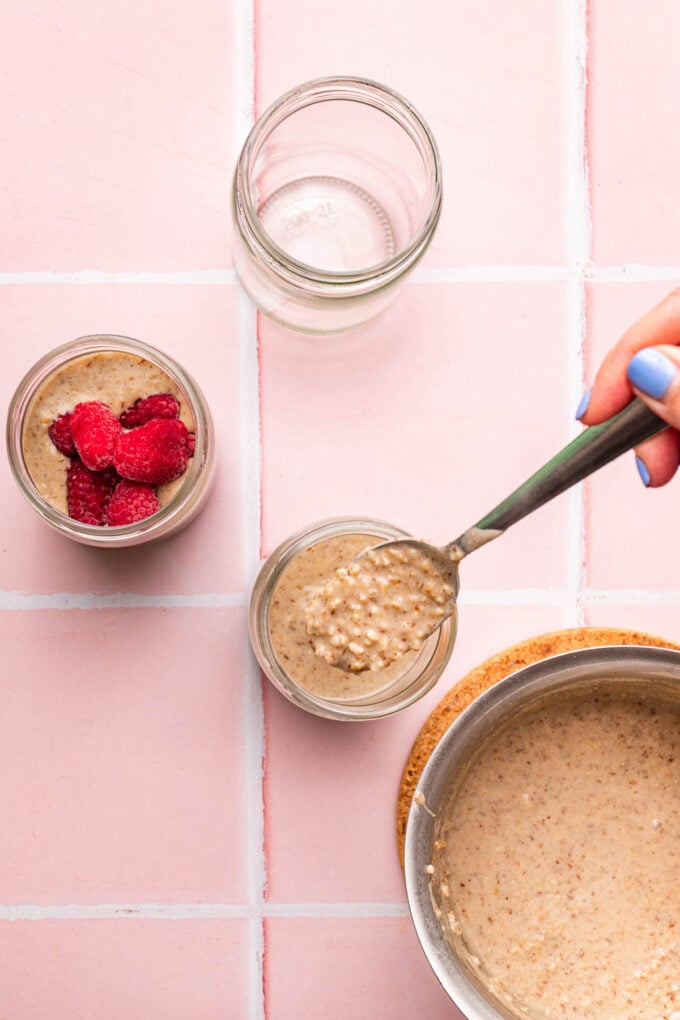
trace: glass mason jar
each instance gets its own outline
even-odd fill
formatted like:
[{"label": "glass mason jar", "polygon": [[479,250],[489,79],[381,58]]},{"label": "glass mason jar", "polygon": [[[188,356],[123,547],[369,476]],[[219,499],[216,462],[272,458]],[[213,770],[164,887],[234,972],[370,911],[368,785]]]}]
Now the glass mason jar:
[{"label": "glass mason jar", "polygon": [[[262,565],[251,594],[249,609],[249,630],[252,647],[263,672],[279,691],[297,706],[317,715],[336,720],[368,720],[390,715],[411,704],[432,688],[439,678],[450,658],[456,635],[456,612],[444,622],[438,630],[427,639],[419,651],[408,653],[385,670],[354,675],[351,682],[356,688],[365,683],[365,692],[336,695],[312,690],[287,670],[275,648],[276,639],[272,634],[272,609],[278,586],[287,567],[313,546],[327,540],[342,537],[367,536],[366,547],[394,539],[409,537],[408,533],[383,521],[360,517],[340,517],[316,523],[296,533],[276,548]],[[314,667],[339,676],[343,671],[318,660],[311,649],[306,661],[322,664]],[[314,578],[321,583],[326,577]]]},{"label": "glass mason jar", "polygon": [[[105,548],[127,547],[170,536],[188,524],[204,506],[214,475],[214,435],[212,419],[204,397],[196,383],[186,371],[168,356],[138,340],[114,335],[98,334],[76,339],[50,351],[31,368],[19,384],[9,405],[6,430],[7,451],[11,470],[22,494],[32,508],[56,531],[80,543]],[[32,478],[26,462],[23,443],[25,425],[33,404],[42,390],[73,363],[91,356],[117,353],[133,356],[148,362],[167,376],[178,392],[181,406],[191,414],[195,428],[195,449],[179,485],[167,503],[151,516],[132,524],[117,526],[96,526],[76,521],[50,503],[41,493]]]},{"label": "glass mason jar", "polygon": [[442,199],[441,168],[436,142],[425,121],[409,102],[385,86],[362,78],[333,77],[314,80],[289,91],[269,108],[251,130],[237,163],[233,185],[235,268],[244,289],[263,312],[285,326],[302,332],[327,334],[349,330],[383,310],[427,248],[439,219]]}]

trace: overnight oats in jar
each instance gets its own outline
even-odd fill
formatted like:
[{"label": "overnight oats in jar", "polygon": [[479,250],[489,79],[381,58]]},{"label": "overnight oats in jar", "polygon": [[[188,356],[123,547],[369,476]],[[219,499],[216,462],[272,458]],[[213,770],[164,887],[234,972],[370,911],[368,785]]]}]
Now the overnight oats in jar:
[{"label": "overnight oats in jar", "polygon": [[456,621],[455,612],[417,649],[411,649],[380,668],[357,670],[341,668],[317,653],[308,623],[308,596],[317,586],[322,585],[366,550],[387,541],[411,536],[386,522],[368,518],[332,518],[313,525],[297,533],[279,546],[266,560],[256,580],[250,600],[249,624],[252,647],[263,671],[276,687],[293,703],[317,715],[340,720],[374,719],[394,713],[417,700],[435,684],[449,660],[455,639]]},{"label": "overnight oats in jar", "polygon": [[45,521],[62,534],[81,543],[109,548],[135,545],[174,534],[192,520],[206,502],[214,472],[214,443],[212,419],[201,391],[188,373],[168,356],[136,339],[104,334],[78,338],[51,351],[32,367],[18,386],[10,404],[7,422],[7,447],[11,468],[23,496]]}]

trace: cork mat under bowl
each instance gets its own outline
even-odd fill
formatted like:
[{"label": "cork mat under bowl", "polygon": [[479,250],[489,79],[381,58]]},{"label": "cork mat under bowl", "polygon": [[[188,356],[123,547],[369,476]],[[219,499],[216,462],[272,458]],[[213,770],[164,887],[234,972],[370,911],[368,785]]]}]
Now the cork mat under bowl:
[{"label": "cork mat under bowl", "polygon": [[572,629],[549,633],[523,641],[490,658],[472,670],[447,693],[423,725],[412,748],[401,778],[397,810],[397,836],[400,859],[403,867],[406,824],[411,801],[424,767],[439,740],[459,714],[480,694],[496,683],[522,667],[552,656],[577,649],[608,645],[640,645],[670,648],[680,650],[680,645],[662,638],[631,630],[592,627]]}]

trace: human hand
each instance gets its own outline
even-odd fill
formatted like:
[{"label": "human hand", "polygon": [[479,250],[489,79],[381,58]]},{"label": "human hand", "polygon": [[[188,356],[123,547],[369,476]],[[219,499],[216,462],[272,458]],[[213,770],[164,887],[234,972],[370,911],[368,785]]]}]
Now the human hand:
[{"label": "human hand", "polygon": [[636,395],[672,427],[636,447],[636,462],[641,479],[646,486],[657,487],[664,485],[674,476],[680,462],[680,344],[680,289],[677,289],[630,327],[606,356],[598,372],[592,389],[585,393],[575,416],[586,425],[596,425],[623,409]]}]

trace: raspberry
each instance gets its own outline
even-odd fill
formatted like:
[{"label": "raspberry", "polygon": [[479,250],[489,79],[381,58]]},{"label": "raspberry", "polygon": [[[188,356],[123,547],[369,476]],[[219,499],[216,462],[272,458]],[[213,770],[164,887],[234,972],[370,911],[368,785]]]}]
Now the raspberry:
[{"label": "raspberry", "polygon": [[189,457],[193,457],[195,450],[195,433],[188,433],[187,438],[187,445],[188,453]]},{"label": "raspberry", "polygon": [[184,423],[177,419],[156,419],[120,436],[116,444],[114,455],[114,465],[121,476],[130,480],[154,485],[168,482],[180,476],[185,471],[189,454],[187,443],[188,432]]},{"label": "raspberry", "polygon": [[145,424],[154,419],[176,419],[179,415],[180,405],[174,395],[166,393],[162,394],[154,394],[147,397],[138,399],[135,403],[121,414],[120,421],[124,428],[134,428]]},{"label": "raspberry", "polygon": [[77,458],[72,461],[67,473],[67,503],[69,516],[74,519],[83,523],[93,525],[105,525],[107,507],[119,476],[110,468],[102,472],[92,472]]},{"label": "raspberry", "polygon": [[64,455],[70,458],[76,455],[76,450],[71,431],[70,422],[71,416],[71,412],[66,412],[55,419],[50,426],[48,432],[50,439],[57,449]]},{"label": "raspberry", "polygon": [[160,505],[153,488],[149,485],[124,479],[119,481],[108,504],[107,516],[109,525],[114,526],[119,526],[136,522],[152,515],[159,509]]},{"label": "raspberry", "polygon": [[113,464],[113,452],[116,441],[123,431],[120,423],[106,404],[98,401],[90,401],[77,404],[71,413],[70,426],[74,444],[85,466],[94,471],[101,471]]}]

